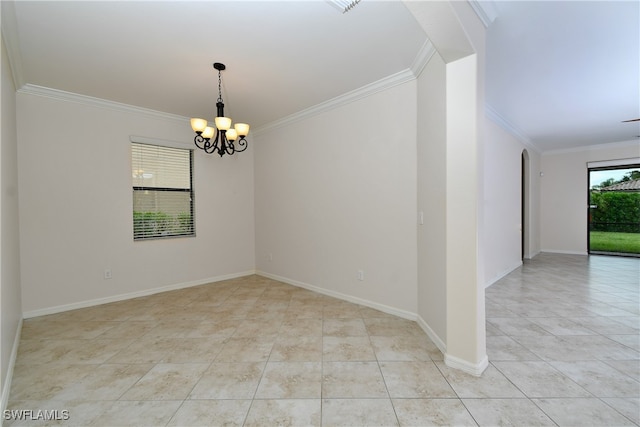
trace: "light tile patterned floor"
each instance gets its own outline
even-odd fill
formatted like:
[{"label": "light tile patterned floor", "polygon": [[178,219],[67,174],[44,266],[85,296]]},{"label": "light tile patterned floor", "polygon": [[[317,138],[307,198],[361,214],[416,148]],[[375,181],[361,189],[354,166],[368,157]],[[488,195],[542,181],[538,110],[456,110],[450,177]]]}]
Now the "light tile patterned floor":
[{"label": "light tile patterned floor", "polygon": [[[486,290],[488,367],[480,379],[446,367],[441,354],[415,323],[261,277],[254,276],[85,309],[25,320],[7,409],[69,410],[70,419],[49,424],[75,426],[197,426],[234,425],[257,426],[296,425],[352,426],[501,425],[619,426],[640,424],[640,362],[639,315],[640,259],[542,254]],[[5,421],[5,425],[44,425],[43,421]]]}]

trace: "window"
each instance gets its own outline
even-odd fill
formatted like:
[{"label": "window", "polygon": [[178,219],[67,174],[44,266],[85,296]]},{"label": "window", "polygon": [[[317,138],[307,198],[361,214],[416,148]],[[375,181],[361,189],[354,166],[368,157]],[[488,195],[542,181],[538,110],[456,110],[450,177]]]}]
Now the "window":
[{"label": "window", "polygon": [[195,236],[194,221],[194,195],[192,183],[193,169],[193,150],[176,148],[133,142],[131,146],[133,193],[133,232],[134,240],[151,239],[184,236]]}]

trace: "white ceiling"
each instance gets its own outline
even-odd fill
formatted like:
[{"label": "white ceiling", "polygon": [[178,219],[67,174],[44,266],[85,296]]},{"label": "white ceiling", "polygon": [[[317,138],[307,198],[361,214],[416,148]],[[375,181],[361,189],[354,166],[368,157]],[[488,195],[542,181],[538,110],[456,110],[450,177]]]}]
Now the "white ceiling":
[{"label": "white ceiling", "polygon": [[620,123],[624,120],[640,118],[640,1],[497,1],[496,5],[498,17],[487,30],[487,103],[504,119],[542,151],[633,140],[640,134],[640,122]]},{"label": "white ceiling", "polygon": [[[227,116],[259,127],[411,68],[429,39],[401,1],[362,0],[353,10],[343,15],[326,1],[293,1],[152,1],[108,2],[88,1],[2,2],[3,35],[9,47],[14,75],[18,85],[30,84],[100,98],[187,117],[213,118],[217,93],[217,75],[211,63],[224,62],[228,68],[223,74],[223,93]],[[638,1],[604,1],[538,2],[508,1],[494,3],[497,17],[487,30],[487,103],[492,117],[541,151],[635,139],[640,133],[640,122],[621,124],[621,120],[640,117],[640,9]]]}]

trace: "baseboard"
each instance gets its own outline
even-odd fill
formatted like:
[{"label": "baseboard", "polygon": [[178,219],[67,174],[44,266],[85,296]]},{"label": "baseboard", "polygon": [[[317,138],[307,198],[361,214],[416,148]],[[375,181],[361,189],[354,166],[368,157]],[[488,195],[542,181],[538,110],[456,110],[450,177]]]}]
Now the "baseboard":
[{"label": "baseboard", "polygon": [[477,377],[480,377],[488,365],[488,358],[486,355],[478,364],[473,364],[467,361],[445,353],[444,360],[446,365],[452,368],[456,369],[461,370]]},{"label": "baseboard", "polygon": [[418,324],[435,345],[436,345],[443,355],[447,354],[446,353],[446,344],[433,330],[422,317],[418,315],[416,320]]},{"label": "baseboard", "polygon": [[[255,274],[342,300],[365,306],[392,315],[409,320],[416,321],[426,334],[444,355],[445,363],[452,368],[458,369],[479,377],[489,364],[486,356],[479,364],[472,364],[467,361],[457,358],[446,353],[446,344],[421,317],[414,313],[350,295],[330,290],[314,285],[262,271],[251,270],[243,272],[220,276],[140,291],[46,308],[24,312],[23,317],[28,318],[58,313],[66,311],[94,306],[180,289],[242,277]],[[11,380],[19,343],[22,320],[20,320],[19,329],[16,336],[10,362],[10,366],[2,392],[2,410],[7,406]]]},{"label": "baseboard", "polygon": [[509,268],[499,273],[495,276],[486,282],[485,287],[486,288],[487,288],[501,279],[510,273],[523,265],[523,264],[521,260],[516,263],[516,264]]},{"label": "baseboard", "polygon": [[541,253],[541,251],[537,251],[531,254],[527,257],[525,257],[525,259],[529,259],[530,260],[536,257],[537,256]]},{"label": "baseboard", "polygon": [[402,310],[382,304],[334,291],[285,277],[261,271],[256,271],[256,274],[262,276],[285,283],[302,288],[325,295],[371,308],[399,317],[409,320],[416,321],[417,314],[408,311]]},{"label": "baseboard", "polygon": [[19,346],[21,335],[22,325],[23,321],[21,318],[18,323],[17,328],[14,339],[13,346],[11,353],[7,370],[6,378],[4,380],[2,389],[1,408],[1,413],[3,414],[7,407],[9,398],[13,374]]},{"label": "baseboard", "polygon": [[640,258],[640,254],[638,253],[631,253],[617,252],[595,251],[591,251],[589,255],[593,255],[612,256],[624,257],[635,258]]},{"label": "baseboard", "polygon": [[256,274],[255,270],[251,270],[243,272],[236,273],[181,283],[155,288],[123,294],[62,305],[29,311],[23,313],[24,319],[28,318],[52,314],[83,308],[90,307],[140,297],[146,296],[169,291],[187,288],[246,276]]},{"label": "baseboard", "polygon": [[584,251],[571,251],[567,250],[551,249],[542,249],[541,252],[548,253],[562,254],[573,255],[588,255],[588,252]]}]

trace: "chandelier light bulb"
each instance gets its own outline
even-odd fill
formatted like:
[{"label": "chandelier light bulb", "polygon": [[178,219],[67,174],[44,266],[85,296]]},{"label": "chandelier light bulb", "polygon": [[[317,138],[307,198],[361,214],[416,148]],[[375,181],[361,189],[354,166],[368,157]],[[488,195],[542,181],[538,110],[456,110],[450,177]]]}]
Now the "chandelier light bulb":
[{"label": "chandelier light bulb", "polygon": [[190,122],[191,124],[192,129],[196,132],[203,132],[207,126],[208,124],[206,120],[199,118],[191,118]]},{"label": "chandelier light bulb", "polygon": [[215,124],[217,129],[226,131],[230,129],[232,120],[230,118],[226,117],[216,117],[215,120]]},{"label": "chandelier light bulb", "polygon": [[232,142],[236,140],[238,135],[235,129],[230,129],[226,131],[226,136],[228,140]]},{"label": "chandelier light bulb", "polygon": [[244,123],[236,123],[234,127],[238,135],[242,137],[244,137],[248,135],[250,126],[248,124]]},{"label": "chandelier light bulb", "polygon": [[213,136],[215,132],[215,129],[212,127],[207,126],[202,133],[202,137],[207,139],[211,139]]}]

